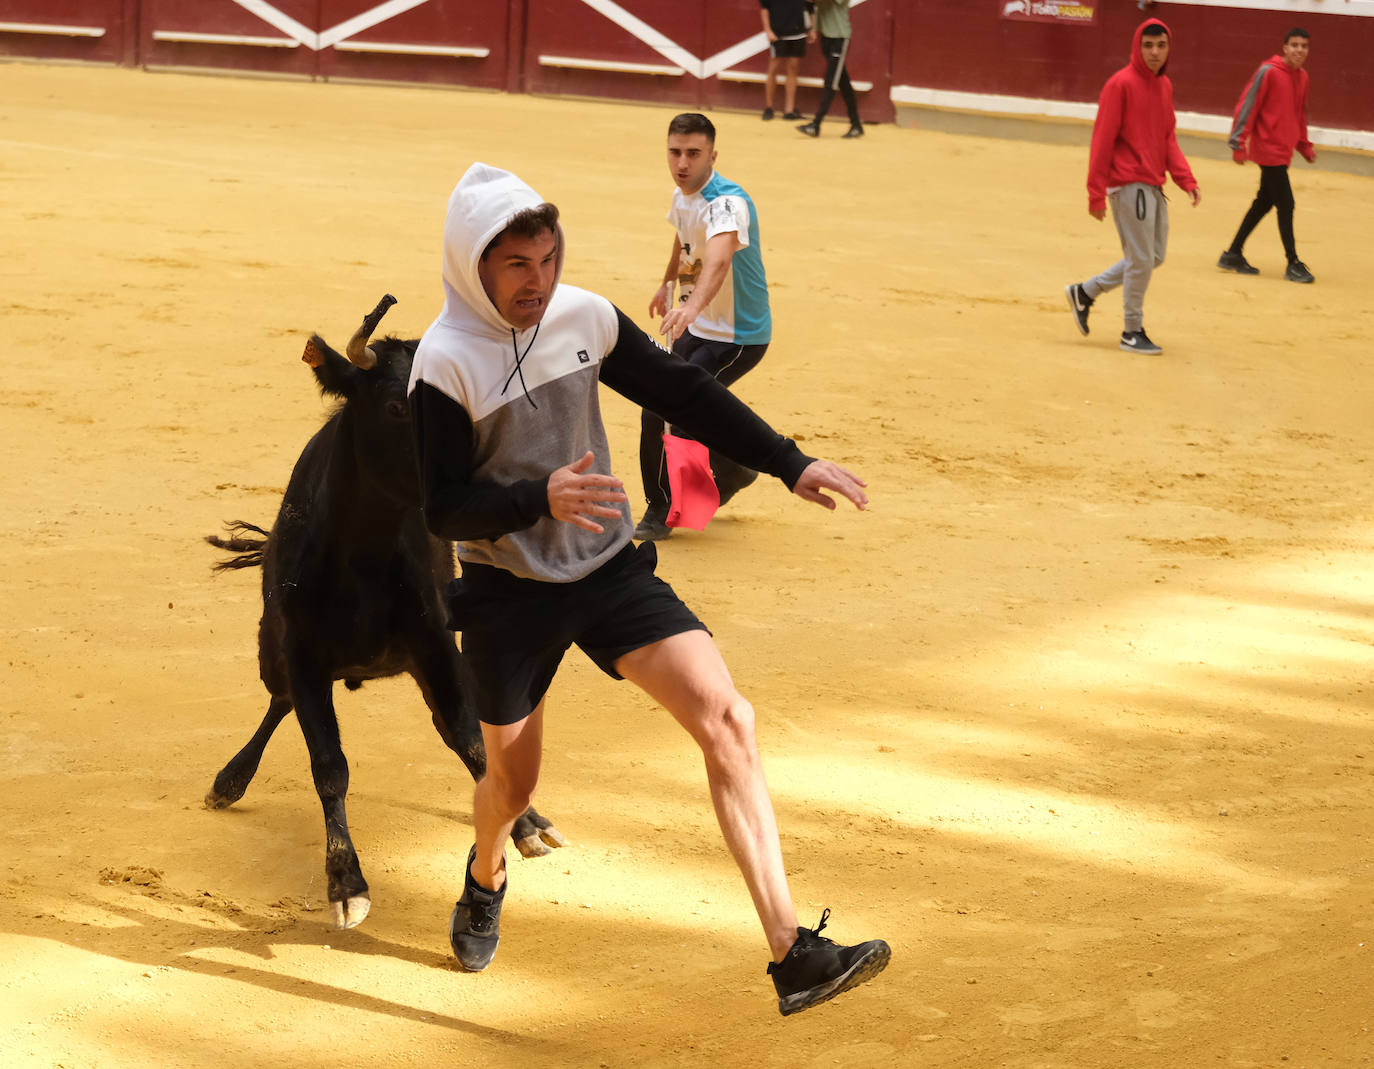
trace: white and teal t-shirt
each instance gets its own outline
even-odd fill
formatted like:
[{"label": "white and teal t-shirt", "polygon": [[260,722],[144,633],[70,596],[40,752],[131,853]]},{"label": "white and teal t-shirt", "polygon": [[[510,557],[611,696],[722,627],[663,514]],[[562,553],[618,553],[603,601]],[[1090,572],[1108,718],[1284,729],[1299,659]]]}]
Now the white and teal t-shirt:
[{"label": "white and teal t-shirt", "polygon": [[757,217],[752,200],[741,187],[714,172],[699,192],[689,195],[676,188],[667,219],[674,226],[681,248],[678,276],[678,304],[688,301],[702,270],[705,244],[712,236],[734,231],[743,247],[733,255],[730,270],[716,295],[688,329],[691,333],[704,339],[742,344],[767,344],[771,339],[771,320],[766,276],[761,254]]}]

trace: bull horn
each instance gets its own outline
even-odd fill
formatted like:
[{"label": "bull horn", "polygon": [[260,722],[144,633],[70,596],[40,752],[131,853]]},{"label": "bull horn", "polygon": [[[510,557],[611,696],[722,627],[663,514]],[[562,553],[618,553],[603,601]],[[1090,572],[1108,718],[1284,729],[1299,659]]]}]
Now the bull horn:
[{"label": "bull horn", "polygon": [[387,293],[377,305],[372,312],[367,315],[348,343],[346,354],[351,363],[365,370],[375,367],[377,360],[376,352],[367,344],[380,321],[390,307],[397,302],[395,297]]}]

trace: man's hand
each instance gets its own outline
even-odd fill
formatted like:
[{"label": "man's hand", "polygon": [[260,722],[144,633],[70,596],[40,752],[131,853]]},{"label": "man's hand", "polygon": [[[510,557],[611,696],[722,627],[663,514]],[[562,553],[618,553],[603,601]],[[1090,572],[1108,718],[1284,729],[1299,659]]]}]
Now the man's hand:
[{"label": "man's hand", "polygon": [[858,509],[864,510],[869,500],[862,488],[867,485],[861,478],[829,461],[817,459],[804,470],[792,491],[804,499],[821,505],[834,511],[837,502],[820,491],[830,490],[840,494],[851,501]]},{"label": "man's hand", "polygon": [[610,475],[584,474],[593,462],[594,456],[589,450],[579,460],[551,472],[548,483],[548,500],[553,518],[599,534],[604,532],[604,527],[590,518],[594,516],[619,519],[623,516],[620,509],[609,507],[605,502],[627,502],[621,480]]},{"label": "man's hand", "polygon": [[1089,207],[1089,214],[1095,219],[1102,222],[1106,216],[1106,208],[1093,208]]},{"label": "man's hand", "polygon": [[665,280],[652,297],[649,306],[649,314],[651,319],[657,316],[665,316],[671,306],[673,291],[673,283]]},{"label": "man's hand", "polygon": [[675,342],[697,317],[698,312],[689,304],[674,308],[664,314],[662,323],[660,327],[660,334],[666,337],[670,343]]},{"label": "man's hand", "polygon": [[716,296],[729,272],[733,255],[745,247],[736,231],[728,230],[714,234],[706,243],[699,273],[690,295],[684,303],[668,312],[664,317],[659,332],[668,338],[670,345],[689,327]]},{"label": "man's hand", "polygon": [[1201,195],[1200,188],[1195,188],[1187,193],[1193,207],[1197,207],[1200,203],[1201,199]]}]

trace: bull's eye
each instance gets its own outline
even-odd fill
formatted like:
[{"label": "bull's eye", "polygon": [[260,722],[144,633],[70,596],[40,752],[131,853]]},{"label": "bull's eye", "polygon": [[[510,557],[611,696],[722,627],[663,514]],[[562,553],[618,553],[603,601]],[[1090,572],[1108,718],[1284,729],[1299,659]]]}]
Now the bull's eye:
[{"label": "bull's eye", "polygon": [[408,414],[408,404],[404,401],[395,400],[386,403],[386,410],[389,416],[397,420],[403,420],[407,418]]}]

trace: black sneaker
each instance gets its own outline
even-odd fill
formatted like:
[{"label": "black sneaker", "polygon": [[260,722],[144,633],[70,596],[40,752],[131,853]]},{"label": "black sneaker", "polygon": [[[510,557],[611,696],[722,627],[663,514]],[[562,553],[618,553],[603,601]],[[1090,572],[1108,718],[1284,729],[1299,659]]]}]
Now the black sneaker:
[{"label": "black sneaker", "polygon": [[878,975],[888,964],[891,954],[889,945],[883,940],[873,940],[855,946],[843,947],[820,935],[830,914],[828,907],[823,913],[816,930],[797,928],[798,937],[781,963],[769,963],[767,973],[772,976],[779,999],[779,1012],[786,1017],[826,1001]]},{"label": "black sneaker", "polygon": [[1149,355],[1154,355],[1163,352],[1162,348],[1150,340],[1143,329],[1131,332],[1123,332],[1120,341],[1120,347],[1123,351],[1134,352]]},{"label": "black sneaker", "polygon": [[471,866],[476,851],[475,844],[470,852],[466,869],[462,895],[455,905],[450,921],[450,943],[460,965],[467,972],[478,972],[486,968],[494,957],[499,943],[499,923],[502,904],[509,881],[508,877],[499,891],[493,893],[476,883],[471,874]]},{"label": "black sneaker", "polygon": [[661,510],[653,506],[648,506],[639,522],[634,529],[633,538],[642,541],[656,541],[668,538],[672,533],[672,529],[666,525],[667,509]]},{"label": "black sneaker", "polygon": [[842,137],[846,139],[851,139],[863,137],[865,132],[862,126],[853,125],[849,129]]},{"label": "black sneaker", "polygon": [[1081,334],[1085,336],[1089,335],[1088,319],[1089,311],[1095,300],[1087,296],[1081,284],[1071,284],[1065,287],[1066,297],[1077,328]]},{"label": "black sneaker", "polygon": [[1222,253],[1217,263],[1217,267],[1245,275],[1259,275],[1259,270],[1251,265],[1241,253],[1228,250]]},{"label": "black sneaker", "polygon": [[771,121],[774,117],[774,110],[770,107],[763,109],[761,117],[763,121]]},{"label": "black sneaker", "polygon": [[1298,259],[1289,263],[1284,275],[1284,280],[1301,283],[1312,283],[1316,280],[1303,262]]},{"label": "black sneaker", "polygon": [[808,136],[814,138],[819,136],[819,125],[813,121],[801,125],[797,127],[799,131]]},{"label": "black sneaker", "polygon": [[802,113],[795,110],[784,112],[783,118],[786,120],[795,120],[803,118]]}]

